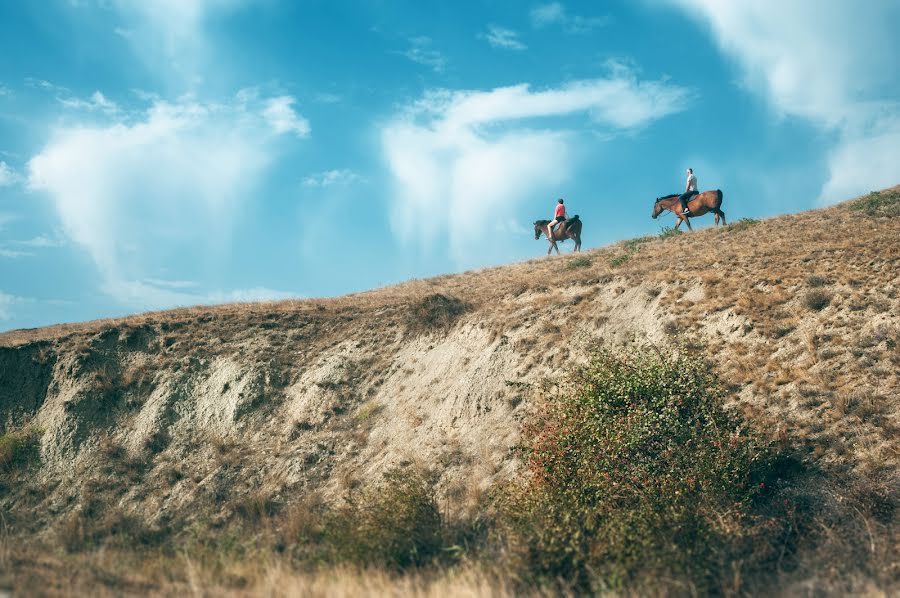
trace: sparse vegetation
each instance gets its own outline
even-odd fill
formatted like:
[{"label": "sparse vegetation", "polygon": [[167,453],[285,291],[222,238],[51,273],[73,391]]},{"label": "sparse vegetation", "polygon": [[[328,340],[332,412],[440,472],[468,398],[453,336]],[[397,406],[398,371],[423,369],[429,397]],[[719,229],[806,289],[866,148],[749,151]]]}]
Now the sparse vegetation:
[{"label": "sparse vegetation", "polygon": [[658,237],[663,240],[678,236],[683,234],[682,230],[671,227],[666,226],[661,228]]},{"label": "sparse vegetation", "polygon": [[567,264],[567,269],[572,270],[589,267],[592,263],[592,259],[590,257],[582,255],[569,260]]},{"label": "sparse vegetation", "polygon": [[879,192],[875,191],[851,204],[852,209],[864,212],[866,215],[876,217],[896,217],[900,216],[900,190],[896,188]]},{"label": "sparse vegetation", "polygon": [[409,329],[413,331],[428,331],[438,329],[448,329],[463,314],[468,311],[469,306],[457,298],[438,293],[434,293],[425,297],[414,304],[408,322]]},{"label": "sparse vegetation", "polygon": [[750,228],[758,224],[759,224],[759,220],[745,217],[738,220],[732,223],[725,228],[726,231],[733,233],[742,231]]}]

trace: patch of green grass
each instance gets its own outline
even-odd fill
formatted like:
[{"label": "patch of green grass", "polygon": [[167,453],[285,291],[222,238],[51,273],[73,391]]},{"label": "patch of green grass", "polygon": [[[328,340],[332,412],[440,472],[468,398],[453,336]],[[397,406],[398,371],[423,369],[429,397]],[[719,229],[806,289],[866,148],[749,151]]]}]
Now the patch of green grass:
[{"label": "patch of green grass", "polygon": [[376,417],[380,413],[384,410],[384,406],[374,401],[369,401],[360,407],[355,415],[356,421],[361,423],[369,421]]},{"label": "patch of green grass", "polygon": [[25,468],[39,461],[40,455],[40,431],[35,428],[27,428],[22,430],[10,432],[0,437],[0,472],[7,472]]},{"label": "patch of green grass", "polygon": [[661,227],[658,237],[663,240],[681,235],[684,232],[679,229],[675,229],[674,227]]},{"label": "patch of green grass", "polygon": [[622,353],[596,352],[588,365],[575,372],[559,392],[548,397],[524,431],[524,456],[530,475],[506,488],[497,505],[506,548],[516,570],[539,583],[557,579],[571,580],[574,592],[606,590],[671,578],[700,595],[720,593],[735,577],[765,570],[785,555],[792,529],[789,515],[778,511],[783,503],[771,495],[792,462],[761,436],[750,430],[740,416],[724,407],[724,392],[699,355],[668,356],[649,350]]},{"label": "patch of green grass", "polygon": [[900,191],[897,190],[884,192],[872,192],[867,196],[856,201],[851,204],[851,209],[862,211],[867,215],[877,217],[881,216],[888,217],[896,217],[900,216]]},{"label": "patch of green grass", "polygon": [[622,265],[628,261],[632,256],[629,252],[624,254],[620,255],[610,259],[609,264],[612,267],[618,267]]},{"label": "patch of green grass", "polygon": [[570,260],[569,260],[566,266],[567,269],[572,270],[580,268],[585,268],[591,266],[592,262],[592,259],[586,256],[579,256],[575,258]]},{"label": "patch of green grass", "polygon": [[745,217],[738,220],[739,221],[734,222],[727,226],[725,230],[732,233],[739,232],[750,228],[760,223],[760,221],[756,219],[750,218]]}]

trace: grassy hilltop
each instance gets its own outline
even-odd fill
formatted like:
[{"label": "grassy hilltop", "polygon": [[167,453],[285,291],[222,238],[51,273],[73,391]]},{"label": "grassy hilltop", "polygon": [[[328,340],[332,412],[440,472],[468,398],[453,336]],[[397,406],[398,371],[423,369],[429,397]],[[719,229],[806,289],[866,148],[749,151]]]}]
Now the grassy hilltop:
[{"label": "grassy hilltop", "polygon": [[0,334],[0,588],[26,594],[373,595],[510,595],[589,591],[637,594],[893,593],[900,589],[900,186],[833,207],[702,231],[641,238],[586,252],[423,280],[339,298],[202,307]]}]

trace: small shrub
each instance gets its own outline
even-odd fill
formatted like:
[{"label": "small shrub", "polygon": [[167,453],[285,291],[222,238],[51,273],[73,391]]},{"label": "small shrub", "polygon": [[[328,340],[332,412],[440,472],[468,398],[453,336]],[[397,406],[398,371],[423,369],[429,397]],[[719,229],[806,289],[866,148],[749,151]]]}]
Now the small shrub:
[{"label": "small shrub", "polygon": [[723,391],[698,355],[666,356],[650,351],[637,351],[624,355],[598,351],[587,366],[574,373],[558,395],[548,398],[525,431],[523,452],[530,476],[501,493],[497,503],[504,544],[524,577],[567,580],[575,590],[614,588],[655,579],[672,579],[702,595],[721,590],[726,582],[751,570],[765,569],[788,548],[789,526],[785,519],[756,517],[753,510],[764,503],[785,461],[767,442],[748,430],[741,418],[722,407]]},{"label": "small shrub", "polygon": [[883,192],[872,192],[867,196],[852,203],[850,207],[855,210],[861,211],[870,216],[875,216],[896,217],[900,216],[900,190],[892,190]]},{"label": "small shrub", "polygon": [[821,276],[815,275],[811,275],[806,278],[806,283],[808,287],[815,288],[822,287],[827,285],[830,281],[826,278]]},{"label": "small shrub", "polygon": [[631,257],[631,253],[626,253],[613,258],[609,261],[609,265],[614,268],[622,265],[628,261]]},{"label": "small shrub", "polygon": [[0,472],[7,472],[28,467],[39,460],[40,452],[40,432],[32,427],[24,430],[10,432],[0,436]]},{"label": "small shrub", "polygon": [[432,294],[424,298],[413,305],[408,322],[411,331],[424,331],[438,329],[448,329],[463,314],[468,311],[469,306],[457,298],[439,294]]},{"label": "small shrub", "polygon": [[591,266],[592,262],[591,258],[584,256],[579,256],[575,258],[568,261],[567,265],[567,269],[572,270],[581,268],[585,268]]},{"label": "small shrub", "polygon": [[820,289],[815,289],[806,293],[803,299],[803,302],[806,307],[814,311],[820,311],[826,307],[831,301],[831,295],[825,291]]},{"label": "small shrub", "polygon": [[671,227],[662,227],[658,236],[661,239],[666,239],[678,236],[684,233],[682,230]]},{"label": "small shrub", "polygon": [[750,228],[755,225],[759,223],[759,220],[745,217],[740,219],[737,221],[732,223],[725,229],[732,233],[739,232]]},{"label": "small shrub", "polygon": [[403,469],[396,469],[386,473],[380,485],[363,491],[357,496],[350,496],[343,506],[326,513],[323,524],[324,543],[329,547],[332,559],[362,566],[380,566],[395,570],[401,570],[430,563],[442,552],[442,519],[435,496],[435,481],[424,473]]}]

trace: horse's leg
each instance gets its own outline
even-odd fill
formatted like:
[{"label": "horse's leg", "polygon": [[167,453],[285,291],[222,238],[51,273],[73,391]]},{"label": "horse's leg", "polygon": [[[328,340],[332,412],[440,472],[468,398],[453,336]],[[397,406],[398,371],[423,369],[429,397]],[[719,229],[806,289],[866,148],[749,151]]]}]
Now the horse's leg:
[{"label": "horse's leg", "polygon": [[718,215],[721,216],[723,226],[727,225],[724,212],[720,209],[718,211]]},{"label": "horse's leg", "polygon": [[689,231],[692,231],[692,227],[690,223],[690,219],[689,217],[684,219],[685,223],[687,226]]},{"label": "horse's leg", "polygon": [[679,217],[674,228],[676,230],[678,230],[683,220],[683,218]]},{"label": "horse's leg", "polygon": [[719,226],[719,220],[720,220],[718,211],[714,212],[714,218],[715,226]]}]

